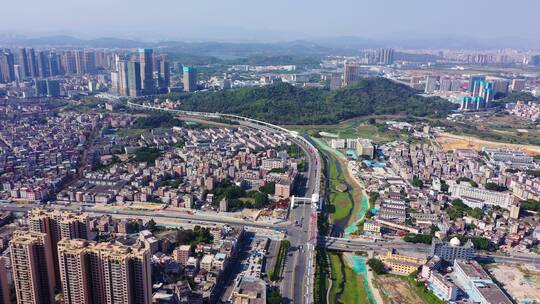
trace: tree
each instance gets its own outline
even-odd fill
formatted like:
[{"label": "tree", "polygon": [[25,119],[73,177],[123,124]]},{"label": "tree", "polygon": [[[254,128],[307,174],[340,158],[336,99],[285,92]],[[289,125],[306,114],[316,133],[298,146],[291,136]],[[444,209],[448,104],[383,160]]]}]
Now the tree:
[{"label": "tree", "polygon": [[386,272],[386,270],[384,265],[379,259],[373,258],[371,258],[367,261],[367,265],[377,274],[382,274]]},{"label": "tree", "polygon": [[155,221],[152,219],[151,219],[147,222],[146,226],[146,230],[147,229],[152,232],[153,232],[157,229],[157,225]]},{"label": "tree", "polygon": [[435,232],[439,231],[439,229],[437,225],[433,224],[432,224],[430,228],[430,233],[431,235],[435,235]]},{"label": "tree", "polygon": [[447,213],[449,217],[451,220],[455,220],[463,217],[464,215],[463,211],[458,209],[453,208],[449,208],[447,211]]},{"label": "tree", "polygon": [[455,235],[460,241],[463,244],[469,240],[473,243],[475,249],[480,250],[492,250],[497,248],[497,246],[488,239],[484,237],[469,236],[459,235]]},{"label": "tree", "polygon": [[538,102],[540,99],[537,97],[528,92],[510,92],[507,96],[501,99],[493,101],[491,104],[495,106],[501,106],[507,103],[512,103],[518,101],[533,101]]},{"label": "tree", "polygon": [[280,294],[279,290],[275,289],[268,292],[267,297],[266,303],[269,304],[279,304],[283,303],[283,299],[281,294]]},{"label": "tree", "polygon": [[273,195],[275,192],[275,182],[266,182],[264,186],[259,189],[260,191],[269,195]]},{"label": "tree", "polygon": [[256,209],[260,209],[264,207],[265,207],[268,202],[268,195],[265,193],[264,193],[257,191],[253,197],[255,199],[253,203],[253,207]]},{"label": "tree", "polygon": [[431,244],[432,240],[434,236],[431,234],[420,234],[408,233],[403,239],[404,241],[414,243],[418,243]]},{"label": "tree", "polygon": [[444,192],[448,192],[449,188],[449,185],[445,182],[447,181],[441,180],[441,191]]},{"label": "tree", "polygon": [[469,207],[460,199],[453,199],[451,203],[453,207],[455,207],[461,209],[466,209]]},{"label": "tree", "polygon": [[479,219],[483,218],[484,214],[484,211],[480,208],[476,207],[472,209],[469,209],[467,212],[467,214],[477,219]]},{"label": "tree", "polygon": [[448,215],[451,220],[455,220],[463,217],[465,212],[469,211],[470,209],[471,208],[466,205],[465,205],[461,199],[455,199],[451,202],[452,206],[451,207],[446,210],[446,211]]},{"label": "tree", "polygon": [[422,188],[423,184],[423,181],[419,178],[416,176],[413,179],[411,184],[415,187]]},{"label": "tree", "polygon": [[192,229],[181,229],[177,231],[177,240],[178,244],[184,245],[188,244],[191,245],[195,245],[201,243],[210,244],[213,240],[213,236],[210,232],[210,228],[205,228],[197,225]]},{"label": "tree", "polygon": [[538,201],[531,199],[529,199],[525,201],[522,201],[521,205],[521,209],[523,210],[527,210],[531,211],[540,212],[540,201]]},{"label": "tree", "polygon": [[456,181],[458,184],[463,181],[468,182],[471,186],[475,188],[479,186],[478,185],[476,182],[469,178],[465,177],[461,177],[456,180]]},{"label": "tree", "polygon": [[457,107],[443,98],[420,96],[417,91],[405,85],[383,78],[367,78],[361,80],[357,83],[335,91],[315,88],[304,88],[284,83],[278,83],[268,86],[252,88],[243,88],[231,90],[200,92],[196,94],[174,93],[160,97],[180,102],[182,110],[236,114],[277,124],[293,123],[298,124],[333,124],[347,119],[369,115],[402,114],[420,117],[444,117]]},{"label": "tree", "polygon": [[504,186],[498,185],[497,183],[489,182],[485,184],[485,188],[488,190],[502,192],[508,190],[508,188]]},{"label": "tree", "polygon": [[228,180],[224,180],[217,185],[216,188],[212,191],[214,195],[213,204],[216,205],[224,198],[229,199],[229,203],[232,204],[232,201],[240,198],[245,196],[246,194],[245,190],[238,186],[232,183]]},{"label": "tree", "polygon": [[135,128],[143,129],[164,128],[171,128],[175,126],[181,126],[183,123],[171,114],[167,113],[152,113],[151,115],[143,117],[138,118],[134,125]]},{"label": "tree", "polygon": [[378,198],[380,197],[380,193],[376,191],[372,191],[370,192],[369,193],[369,200],[370,204],[374,205]]},{"label": "tree", "polygon": [[135,152],[135,156],[133,160],[134,161],[138,163],[140,163],[145,162],[149,164],[153,164],[157,158],[161,155],[161,151],[160,150],[156,148],[143,147],[138,149]]}]

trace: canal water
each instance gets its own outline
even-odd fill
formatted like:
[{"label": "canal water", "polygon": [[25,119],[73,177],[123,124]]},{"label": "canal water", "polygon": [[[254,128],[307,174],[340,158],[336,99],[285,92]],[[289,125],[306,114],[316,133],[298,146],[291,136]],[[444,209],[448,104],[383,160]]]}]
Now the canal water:
[{"label": "canal water", "polygon": [[357,225],[359,224],[365,215],[368,210],[369,206],[369,200],[367,196],[363,193],[362,196],[362,207],[360,211],[358,212],[357,216],[357,220],[351,225],[345,228],[345,238],[346,238],[352,233],[356,232],[358,229]]}]

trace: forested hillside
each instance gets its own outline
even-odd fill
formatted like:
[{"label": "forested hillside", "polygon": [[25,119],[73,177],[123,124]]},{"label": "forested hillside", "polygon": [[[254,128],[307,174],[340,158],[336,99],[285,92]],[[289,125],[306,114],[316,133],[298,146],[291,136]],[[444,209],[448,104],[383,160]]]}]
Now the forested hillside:
[{"label": "forested hillside", "polygon": [[334,91],[319,89],[307,89],[293,86],[286,83],[279,83],[269,86],[254,88],[245,88],[215,92],[200,92],[193,94],[170,94],[165,96],[182,102],[182,109],[187,110],[210,112],[231,113],[279,124],[332,124],[346,119],[374,114],[401,114],[424,117],[442,117],[448,114],[456,106],[440,98],[429,98],[418,96],[418,92],[407,86],[382,78],[371,78],[362,80],[357,84]]}]

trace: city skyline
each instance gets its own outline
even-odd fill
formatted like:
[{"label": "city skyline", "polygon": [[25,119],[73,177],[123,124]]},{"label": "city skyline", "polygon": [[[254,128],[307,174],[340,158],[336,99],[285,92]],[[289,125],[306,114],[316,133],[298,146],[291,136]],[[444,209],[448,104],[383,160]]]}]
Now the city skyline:
[{"label": "city skyline", "polygon": [[[56,35],[70,35],[87,39],[106,36],[149,41],[175,40],[258,41],[286,41],[298,39],[325,39],[347,36],[384,40],[462,38],[491,41],[495,39],[510,39],[534,42],[538,40],[535,30],[540,24],[534,13],[540,8],[540,2],[526,0],[519,6],[506,6],[504,1],[454,1],[451,6],[433,5],[431,1],[421,0],[410,2],[374,3],[363,1],[342,1],[330,15],[325,1],[310,1],[308,11],[304,0],[291,3],[280,1],[267,4],[253,3],[243,0],[232,3],[211,3],[207,1],[182,3],[166,1],[144,9],[137,9],[142,1],[130,1],[130,10],[124,1],[109,3],[99,0],[92,7],[81,3],[56,0],[45,3],[33,1],[32,5],[11,2],[3,4],[6,10],[17,11],[24,10],[27,18],[19,18],[19,14],[5,15],[0,22],[3,33],[26,35],[34,37]],[[85,14],[73,18],[68,15],[61,18],[54,17],[66,11],[85,10]],[[506,22],[483,22],[481,16],[498,16]],[[517,28],[508,24],[520,24]],[[99,14],[99,22],[94,18]]]}]

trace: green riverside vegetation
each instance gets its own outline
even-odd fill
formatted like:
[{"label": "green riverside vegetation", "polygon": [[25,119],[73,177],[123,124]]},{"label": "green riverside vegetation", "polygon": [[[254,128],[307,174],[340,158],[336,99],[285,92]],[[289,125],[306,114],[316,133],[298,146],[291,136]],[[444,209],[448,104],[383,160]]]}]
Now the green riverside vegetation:
[{"label": "green riverside vegetation", "polygon": [[279,281],[281,278],[282,270],[284,266],[284,263],[285,259],[290,247],[290,243],[288,240],[284,240],[280,242],[280,246],[276,260],[273,270],[272,269],[268,275],[268,277],[273,281]]},{"label": "green riverside vegetation", "polygon": [[367,261],[367,265],[377,274],[382,274],[386,272],[385,266],[381,260],[375,258],[371,258]]},{"label": "green riverside vegetation", "polygon": [[369,303],[367,292],[363,284],[363,278],[356,273],[348,266],[344,260],[345,258],[341,253],[329,252],[329,258],[331,266],[331,275],[332,285],[329,294],[329,304],[367,303]]},{"label": "green riverside vegetation", "polygon": [[326,298],[327,290],[329,286],[328,281],[330,274],[330,267],[328,254],[325,248],[321,247],[316,247],[316,265],[314,285],[314,303],[319,304],[323,304],[327,303]]},{"label": "green riverside vegetation", "polygon": [[351,118],[369,115],[396,114],[402,114],[421,117],[444,117],[456,106],[441,98],[420,96],[417,91],[405,85],[383,78],[366,78],[357,83],[335,91],[320,89],[296,87],[286,83],[279,83],[264,87],[235,89],[216,92],[198,92],[197,94],[173,93],[161,96],[182,102],[182,110],[227,113],[236,114],[278,124],[333,124]]}]

